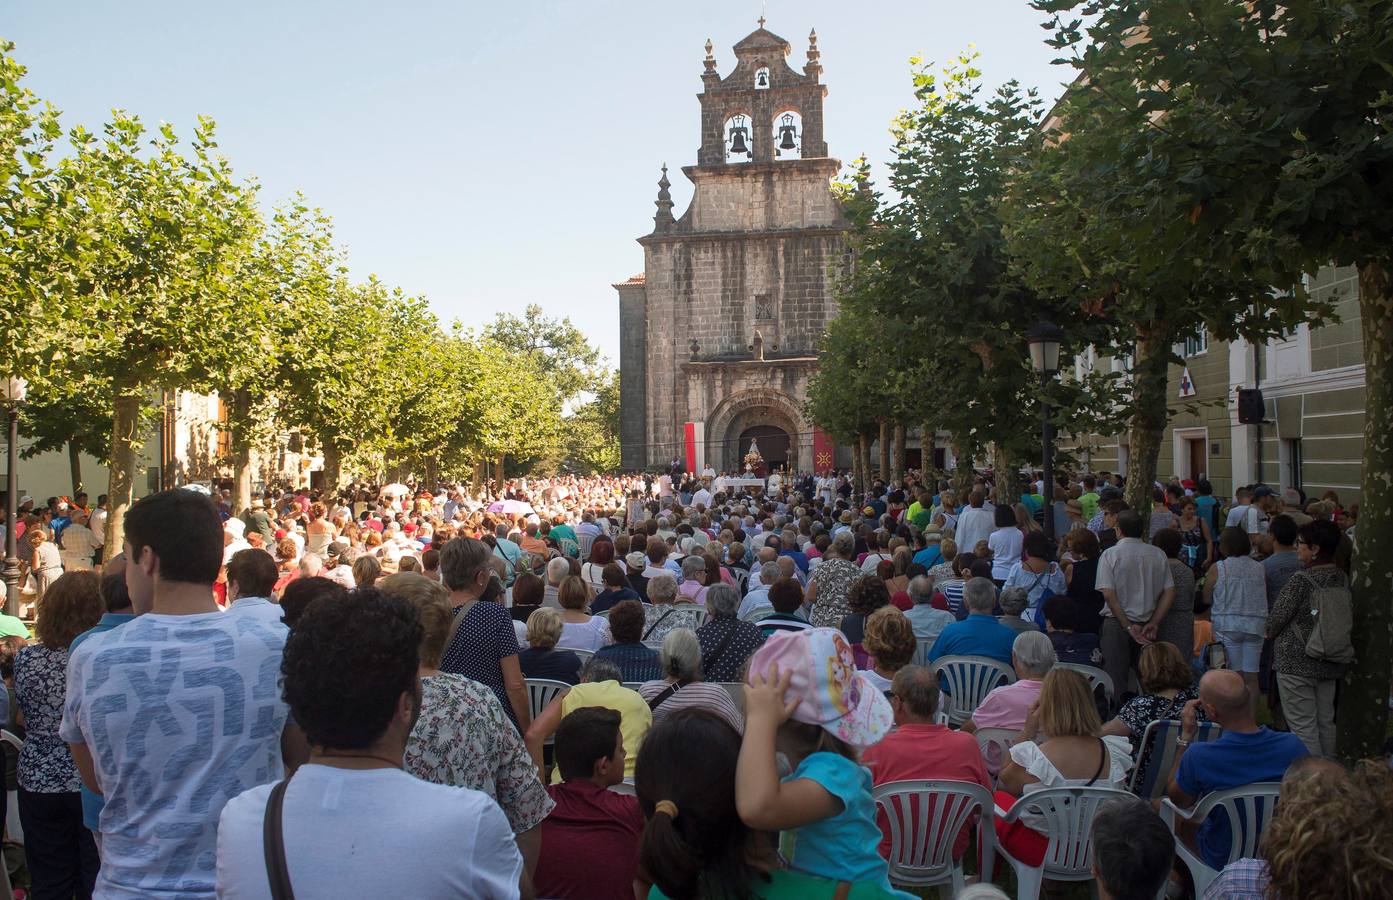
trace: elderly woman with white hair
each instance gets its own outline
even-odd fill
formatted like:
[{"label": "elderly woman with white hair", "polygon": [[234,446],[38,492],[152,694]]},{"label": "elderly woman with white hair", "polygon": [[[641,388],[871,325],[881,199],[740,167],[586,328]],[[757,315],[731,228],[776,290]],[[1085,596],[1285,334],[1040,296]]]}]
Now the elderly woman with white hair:
[{"label": "elderly woman with white hair", "polygon": [[1018,730],[1024,727],[1031,708],[1039,699],[1043,680],[1057,661],[1056,649],[1048,636],[1038,631],[1028,631],[1017,636],[1013,644],[1012,659],[1018,680],[1014,683],[996,688],[987,695],[968,720],[962,726],[962,730],[971,733],[980,728],[1005,728]]},{"label": "elderly woman with white hair", "polygon": [[996,619],[1017,633],[1038,632],[1038,627],[1032,622],[1022,618],[1022,614],[1029,608],[1029,593],[1028,588],[1018,586],[1004,588],[999,595],[999,601],[1003,614]]},{"label": "elderly woman with white hair", "polygon": [[737,731],[743,733],[744,718],[731,695],[721,686],[705,679],[703,668],[703,649],[696,633],[685,627],[671,631],[664,640],[659,656],[659,661],[664,677],[638,686],[638,691],[650,707],[655,725],[671,714],[684,709],[699,708],[713,713],[725,720]]},{"label": "elderly woman with white hair", "polygon": [[706,620],[706,611],[701,607],[691,603],[680,597],[676,578],[667,573],[653,575],[648,579],[646,587],[649,604],[645,608],[645,622],[641,641],[647,643],[658,642],[664,639],[669,632],[677,628],[687,628],[695,630]]},{"label": "elderly woman with white hair", "polygon": [[679,595],[687,601],[695,604],[702,605],[706,604],[707,580],[706,564],[704,558],[700,555],[693,554],[683,557],[681,561],[682,579],[679,589]]},{"label": "elderly woman with white hair", "polygon": [[709,680],[721,682],[743,681],[744,671],[749,658],[765,641],[765,635],[755,624],[738,619],[737,614],[741,601],[738,591],[730,586],[718,583],[707,590],[707,611],[711,618],[696,633],[701,644],[703,668]]}]

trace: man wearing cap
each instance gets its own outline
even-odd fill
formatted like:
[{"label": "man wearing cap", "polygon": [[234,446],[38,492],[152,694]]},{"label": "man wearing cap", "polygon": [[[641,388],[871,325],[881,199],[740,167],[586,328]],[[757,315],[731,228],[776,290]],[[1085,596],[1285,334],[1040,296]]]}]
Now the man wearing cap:
[{"label": "man wearing cap", "polygon": [[275,530],[270,516],[266,513],[264,500],[260,497],[253,497],[248,508],[243,514],[241,518],[248,532],[256,532],[261,534],[267,546],[273,546]]},{"label": "man wearing cap", "polygon": [[333,541],[326,548],[323,568],[318,573],[319,577],[324,577],[350,590],[355,589],[356,581],[352,573],[349,545],[342,541]]},{"label": "man wearing cap", "polygon": [[922,565],[926,570],[945,562],[941,549],[941,532],[938,526],[930,524],[925,530],[923,534],[924,547],[914,554],[912,561],[915,564]]}]

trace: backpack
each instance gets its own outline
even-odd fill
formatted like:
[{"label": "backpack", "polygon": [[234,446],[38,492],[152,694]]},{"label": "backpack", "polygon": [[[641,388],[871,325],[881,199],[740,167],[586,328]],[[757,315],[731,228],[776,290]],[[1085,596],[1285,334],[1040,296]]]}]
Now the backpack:
[{"label": "backpack", "polygon": [[[1042,633],[1047,631],[1044,609],[1046,601],[1052,598],[1055,594],[1052,588],[1047,585],[1039,597],[1034,610],[1032,620]],[[1045,571],[1038,574],[1028,591],[1033,591],[1043,579],[1060,570],[1056,563],[1050,563]]]},{"label": "backpack", "polygon": [[1311,613],[1314,618],[1312,629],[1305,646],[1307,656],[1320,661],[1339,664],[1348,664],[1354,661],[1355,655],[1351,641],[1352,621],[1352,596],[1348,586],[1342,583],[1329,587],[1316,587],[1311,597]]}]

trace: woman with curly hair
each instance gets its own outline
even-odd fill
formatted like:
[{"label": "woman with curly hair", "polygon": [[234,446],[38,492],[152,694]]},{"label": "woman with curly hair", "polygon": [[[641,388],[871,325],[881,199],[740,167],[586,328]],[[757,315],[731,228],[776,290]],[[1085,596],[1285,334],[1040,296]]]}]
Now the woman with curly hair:
[{"label": "woman with curly hair", "polygon": [[847,602],[850,612],[841,619],[838,628],[852,645],[857,667],[861,669],[870,669],[870,655],[863,647],[866,619],[881,607],[892,605],[890,595],[884,581],[875,575],[867,575],[853,583],[847,595]]},{"label": "woman with curly hair", "polygon": [[1294,761],[1283,778],[1278,806],[1262,837],[1258,859],[1242,859],[1227,866],[1206,891],[1203,900],[1295,900],[1318,897],[1345,900],[1372,900],[1387,897],[1393,870],[1393,771],[1381,760],[1364,760],[1349,773],[1336,762],[1312,756]]},{"label": "woman with curly hair", "polygon": [[59,575],[39,601],[35,632],[37,643],[19,649],[14,662],[14,692],[27,732],[17,767],[19,812],[25,838],[25,853],[35,897],[91,896],[98,869],[98,856],[93,836],[83,823],[80,794],[81,776],[65,742],[58,735],[64,707],[69,646],[78,635],[97,625],[104,611],[97,576],[89,570]]},{"label": "woman with curly hair", "polygon": [[912,625],[904,613],[892,606],[884,606],[873,612],[866,620],[863,647],[873,659],[874,666],[865,674],[883,692],[889,693],[894,676],[902,668],[912,661],[917,645],[917,641]]}]

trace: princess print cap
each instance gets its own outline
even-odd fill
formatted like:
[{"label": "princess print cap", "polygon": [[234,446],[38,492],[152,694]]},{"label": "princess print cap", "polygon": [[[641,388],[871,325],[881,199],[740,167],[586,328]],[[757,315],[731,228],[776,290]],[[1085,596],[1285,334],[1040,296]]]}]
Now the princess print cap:
[{"label": "princess print cap", "polygon": [[799,699],[791,718],[796,721],[820,726],[838,738],[861,749],[875,744],[891,729],[894,716],[889,702],[870,680],[856,668],[852,649],[841,632],[830,627],[796,631],[775,631],[752,657],[749,670],[751,680],[757,672],[768,676],[776,667],[780,674],[791,673],[787,696]]}]

